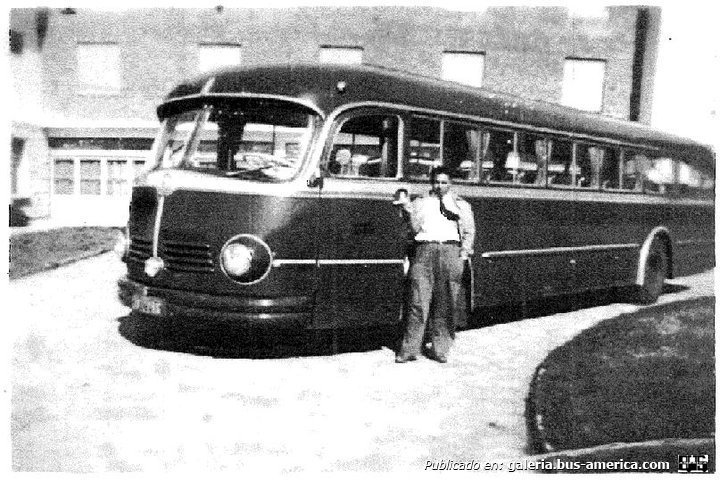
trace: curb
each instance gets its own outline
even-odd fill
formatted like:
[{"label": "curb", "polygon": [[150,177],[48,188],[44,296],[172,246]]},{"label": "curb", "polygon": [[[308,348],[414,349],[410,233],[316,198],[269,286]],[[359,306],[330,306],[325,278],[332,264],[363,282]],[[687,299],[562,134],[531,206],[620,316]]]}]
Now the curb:
[{"label": "curb", "polygon": [[677,447],[679,452],[684,448],[690,448],[697,449],[710,444],[713,448],[706,453],[714,453],[714,445],[715,439],[711,437],[707,438],[695,438],[691,439],[683,438],[670,438],[631,443],[627,443],[619,442],[573,450],[555,451],[542,454],[538,454],[526,457],[527,461],[549,461],[560,458],[575,458],[585,456],[598,456],[604,453],[611,453],[626,449],[648,449],[662,447]]},{"label": "curb", "polygon": [[[708,473],[715,472],[715,438],[670,438],[632,443],[614,443],[573,450],[560,451],[526,457],[524,461],[538,465],[543,473],[662,473]],[[688,458],[687,463],[680,461],[684,457]]]},{"label": "curb", "polygon": [[109,252],[113,249],[109,248],[101,248],[80,254],[53,262],[50,262],[44,265],[42,271],[52,269],[54,269],[89,258],[101,255],[101,254]]}]

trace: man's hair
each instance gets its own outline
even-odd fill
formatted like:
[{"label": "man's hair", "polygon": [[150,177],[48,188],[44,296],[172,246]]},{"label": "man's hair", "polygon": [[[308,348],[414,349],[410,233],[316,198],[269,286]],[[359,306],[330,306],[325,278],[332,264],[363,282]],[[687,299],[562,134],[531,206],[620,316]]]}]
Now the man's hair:
[{"label": "man's hair", "polygon": [[444,174],[450,177],[450,169],[446,167],[442,166],[438,166],[438,167],[433,168],[430,173],[430,182],[433,183],[438,175]]}]

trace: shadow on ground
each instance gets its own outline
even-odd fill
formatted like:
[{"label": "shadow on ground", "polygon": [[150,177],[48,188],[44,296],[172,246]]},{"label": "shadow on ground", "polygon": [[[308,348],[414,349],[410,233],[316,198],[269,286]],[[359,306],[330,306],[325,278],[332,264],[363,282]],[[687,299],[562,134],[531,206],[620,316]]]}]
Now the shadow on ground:
[{"label": "shadow on ground", "polygon": [[[385,347],[395,351],[402,335],[402,329],[396,326],[376,327],[338,331],[310,331],[259,329],[230,323],[189,318],[183,319],[159,319],[135,314],[119,318],[119,333],[131,343],[144,348],[171,351],[222,358],[284,358],[298,356],[312,356],[376,350]],[[632,302],[632,297],[627,290],[612,289],[578,295],[557,297],[519,304],[505,305],[480,309],[469,320],[467,330],[482,328],[493,325],[621,302]],[[663,294],[686,290],[684,286],[665,284]]]},{"label": "shadow on ground", "polygon": [[[558,296],[535,300],[528,302],[490,307],[479,310],[470,320],[470,328],[480,328],[525,319],[539,317],[617,303],[638,303],[633,289],[625,287],[586,292],[578,294]],[[663,295],[681,292],[689,289],[688,286],[665,283],[662,291]]]},{"label": "shadow on ground", "polygon": [[144,348],[172,351],[222,358],[283,358],[301,356],[329,355],[335,353],[358,352],[376,350],[386,347],[393,350],[402,333],[398,327],[370,327],[360,330],[326,331],[309,331],[262,329],[218,321],[211,321],[195,319],[159,319],[141,315],[133,314],[119,318],[119,331],[122,336],[134,344]]}]

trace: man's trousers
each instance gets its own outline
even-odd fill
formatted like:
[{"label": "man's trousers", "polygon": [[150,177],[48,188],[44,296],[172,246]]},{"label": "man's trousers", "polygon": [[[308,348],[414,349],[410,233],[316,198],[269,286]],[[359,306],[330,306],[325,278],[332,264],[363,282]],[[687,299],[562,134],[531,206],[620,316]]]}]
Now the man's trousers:
[{"label": "man's trousers", "polygon": [[417,244],[409,274],[409,297],[406,309],[406,328],[400,352],[401,356],[415,356],[420,355],[426,328],[428,328],[433,347],[433,353],[437,356],[446,356],[453,342],[457,315],[458,297],[462,290],[461,285],[465,262],[460,257],[460,243],[446,243],[422,242]]}]

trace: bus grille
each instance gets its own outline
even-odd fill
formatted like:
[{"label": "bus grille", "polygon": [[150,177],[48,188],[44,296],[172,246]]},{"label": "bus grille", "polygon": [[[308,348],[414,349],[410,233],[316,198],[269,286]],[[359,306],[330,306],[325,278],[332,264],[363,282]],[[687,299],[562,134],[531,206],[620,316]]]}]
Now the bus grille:
[{"label": "bus grille", "polygon": [[[158,254],[164,261],[167,269],[171,271],[182,272],[205,273],[212,273],[215,269],[212,253],[209,245],[197,243],[184,242],[167,240],[162,240],[158,246]],[[152,256],[152,241],[132,237],[130,247],[128,254],[128,260],[141,263]]]}]

